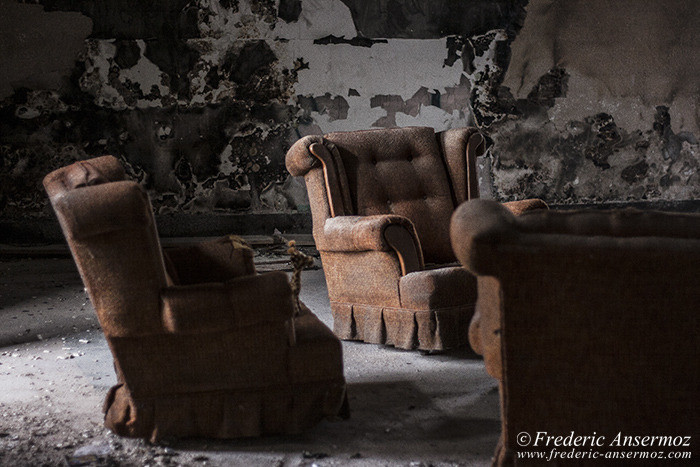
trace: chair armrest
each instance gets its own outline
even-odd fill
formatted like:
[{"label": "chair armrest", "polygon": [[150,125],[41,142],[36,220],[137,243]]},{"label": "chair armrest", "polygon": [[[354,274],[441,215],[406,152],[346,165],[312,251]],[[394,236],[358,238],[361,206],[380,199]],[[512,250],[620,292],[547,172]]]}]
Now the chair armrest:
[{"label": "chair armrest", "polygon": [[503,205],[515,215],[520,215],[526,212],[536,210],[545,209],[549,209],[548,205],[543,201],[539,199],[525,199],[527,200],[522,200],[502,203]]},{"label": "chair armrest", "polygon": [[396,215],[377,215],[373,216],[340,216],[326,219],[322,241],[317,242],[317,248],[321,251],[346,252],[377,251],[395,252],[398,256],[400,261],[403,275],[414,271],[423,269],[423,258],[419,240],[412,222],[407,218]]},{"label": "chair armrest", "polygon": [[161,306],[163,323],[166,331],[181,334],[222,331],[227,329],[243,327],[266,322],[290,320],[294,313],[291,290],[285,272],[273,272],[267,274],[243,276],[223,283],[210,283],[167,287],[161,291]]},{"label": "chair armrest", "polygon": [[450,230],[450,237],[454,253],[464,267],[475,275],[492,275],[497,267],[498,256],[496,250],[500,241],[518,236],[516,218],[509,209],[500,203],[494,201],[477,199],[466,202],[459,206],[452,216]]},{"label": "chair armrest", "polygon": [[163,249],[164,258],[167,272],[174,284],[181,285],[215,282],[224,282],[237,277],[255,274],[255,267],[253,261],[253,250],[230,237],[222,237],[222,238],[189,246]]}]

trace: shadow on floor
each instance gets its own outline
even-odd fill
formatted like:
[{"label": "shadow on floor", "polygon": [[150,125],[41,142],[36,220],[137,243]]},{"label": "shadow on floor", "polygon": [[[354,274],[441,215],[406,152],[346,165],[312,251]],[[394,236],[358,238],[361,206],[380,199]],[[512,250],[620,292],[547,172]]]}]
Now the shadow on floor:
[{"label": "shadow on floor", "polygon": [[59,336],[67,336],[89,330],[99,329],[96,316],[84,290],[83,285],[74,263],[71,258],[49,258],[40,260],[12,260],[0,261],[0,321],[4,324],[0,329],[0,347],[11,346]]},{"label": "shadow on floor", "polygon": [[[448,414],[435,406],[434,399],[442,396],[422,393],[411,381],[365,383],[348,385],[351,413],[351,419],[343,421],[324,421],[308,432],[294,436],[273,436],[243,440],[217,441],[198,439],[181,440],[173,442],[173,448],[184,451],[261,453],[297,455],[303,453],[313,456],[349,458],[382,459],[423,458],[431,454],[445,458],[464,458],[466,451],[482,457],[492,452],[500,433],[500,424],[498,420],[470,416],[468,407],[455,406]],[[490,393],[483,397],[494,397]]]}]

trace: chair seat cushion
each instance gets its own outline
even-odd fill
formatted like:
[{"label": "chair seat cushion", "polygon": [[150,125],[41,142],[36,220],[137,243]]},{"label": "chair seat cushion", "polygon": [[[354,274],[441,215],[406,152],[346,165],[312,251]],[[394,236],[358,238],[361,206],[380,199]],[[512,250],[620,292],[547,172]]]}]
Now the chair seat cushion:
[{"label": "chair seat cushion", "polygon": [[414,310],[427,310],[452,307],[475,303],[477,295],[476,290],[476,278],[462,267],[443,267],[434,269],[413,272],[401,277],[399,286],[401,307]]},{"label": "chair seat cushion", "polygon": [[[400,277],[397,266],[393,265],[395,275],[380,274],[377,268],[379,261],[371,262],[355,256],[369,254],[378,255],[382,252],[369,252],[352,254],[322,252],[332,307],[335,334],[342,339],[389,345],[404,349],[443,350],[467,345],[467,333],[476,300],[476,280],[467,271],[460,267],[430,264],[428,270],[418,271]],[[341,288],[348,285],[342,278],[354,279],[353,287]],[[354,274],[362,267],[363,274]]]},{"label": "chair seat cushion", "polygon": [[244,245],[238,237],[230,236],[182,247],[170,248],[164,248],[163,252],[167,275],[175,285],[197,284],[211,282],[223,282],[239,276],[254,274],[253,251],[250,247]]},{"label": "chair seat cushion", "polygon": [[343,339],[358,340],[379,344],[393,345],[398,348],[408,349],[439,350],[461,347],[467,343],[468,327],[473,314],[476,297],[476,279],[462,267],[444,267],[435,269],[413,272],[400,278],[400,307],[354,303],[330,302],[334,317],[334,329],[336,334]]}]

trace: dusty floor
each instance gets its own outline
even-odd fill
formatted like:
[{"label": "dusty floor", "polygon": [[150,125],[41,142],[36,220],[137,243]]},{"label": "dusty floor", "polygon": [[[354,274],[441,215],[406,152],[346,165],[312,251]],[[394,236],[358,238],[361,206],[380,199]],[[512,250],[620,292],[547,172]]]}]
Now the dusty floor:
[{"label": "dusty floor", "polygon": [[[325,421],[302,436],[225,441],[186,440],[165,446],[116,437],[102,426],[101,404],[109,386],[115,383],[111,356],[70,257],[33,259],[4,258],[0,260],[0,444],[0,466],[113,465],[203,465],[222,466],[237,465],[292,466],[309,465],[396,466],[488,465],[499,434],[498,392],[495,382],[486,374],[482,361],[468,350],[440,355],[425,355],[381,346],[344,342],[345,371],[352,414],[348,421]],[[328,326],[332,323],[323,272],[319,269],[304,272],[302,299]]]}]

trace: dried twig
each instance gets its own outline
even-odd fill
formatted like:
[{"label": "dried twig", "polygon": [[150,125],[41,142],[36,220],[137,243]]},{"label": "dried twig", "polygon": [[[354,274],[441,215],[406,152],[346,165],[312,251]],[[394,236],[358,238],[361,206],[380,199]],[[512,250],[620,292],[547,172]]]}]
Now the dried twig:
[{"label": "dried twig", "polygon": [[301,288],[301,272],[306,268],[314,265],[313,258],[307,255],[296,248],[296,242],[292,240],[288,242],[288,248],[287,252],[290,256],[290,262],[294,269],[290,283],[294,299],[295,315],[299,314],[301,308],[301,304],[299,300],[299,296]]}]

